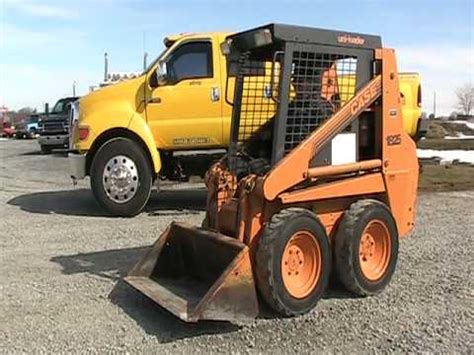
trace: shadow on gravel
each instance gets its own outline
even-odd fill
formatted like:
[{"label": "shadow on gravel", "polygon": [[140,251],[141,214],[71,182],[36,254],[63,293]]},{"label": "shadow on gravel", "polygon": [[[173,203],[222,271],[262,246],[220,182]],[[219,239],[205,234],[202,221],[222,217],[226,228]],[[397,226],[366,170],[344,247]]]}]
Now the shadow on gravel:
[{"label": "shadow on gravel", "polygon": [[107,216],[97,203],[89,189],[76,189],[74,190],[52,191],[27,194],[18,196],[8,201],[7,204],[20,207],[21,210],[32,213],[47,214],[57,214],[81,216]]},{"label": "shadow on gravel", "polygon": [[161,343],[173,342],[180,339],[196,337],[196,336],[214,334],[222,334],[237,331],[240,327],[237,325],[225,322],[209,321],[201,321],[197,323],[185,323],[168,312],[147,297],[130,287],[124,282],[120,280],[109,295],[111,302],[124,310],[146,333],[157,337]]},{"label": "shadow on gravel", "polygon": [[329,285],[329,286],[326,292],[323,297],[325,299],[350,299],[359,298],[359,296],[357,296],[346,290],[343,285],[338,282],[334,282]]},{"label": "shadow on gravel", "polygon": [[21,156],[35,156],[46,155],[40,151],[29,151],[31,152],[26,152],[19,155]]},{"label": "shadow on gravel", "polygon": [[110,301],[119,307],[139,325],[146,333],[157,337],[161,343],[173,342],[180,339],[193,337],[208,334],[219,334],[232,332],[238,330],[239,326],[223,322],[217,322],[203,321],[196,324],[190,324],[183,322],[170,314],[158,305],[126,284],[121,280],[149,248],[145,247],[138,247],[105,251],[53,257],[49,260],[58,264],[62,267],[62,273],[67,275],[80,274],[87,274],[117,282],[109,295]]},{"label": "shadow on gravel", "polygon": [[87,253],[82,253],[73,255],[57,256],[50,258],[51,261],[59,264],[62,268],[62,273],[68,275],[85,273],[112,280],[117,280],[126,275],[133,266],[145,253],[148,247],[134,247],[136,248],[118,249]]},{"label": "shadow on gravel", "polygon": [[206,207],[207,191],[205,188],[193,188],[195,189],[172,190],[167,190],[153,191],[153,192],[144,210],[151,216],[175,215],[195,213],[196,215],[200,211],[205,211]]},{"label": "shadow on gravel", "polygon": [[48,156],[67,157],[68,155],[68,151],[62,150],[53,151],[50,153],[44,153],[40,150],[37,150],[33,151],[25,152],[18,155],[23,156]]},{"label": "shadow on gravel", "polygon": [[[32,213],[47,214],[56,214],[81,216],[104,217],[108,215],[97,203],[90,189],[76,189],[74,190],[52,191],[27,194],[15,197],[7,202],[9,205],[18,206],[24,211]],[[185,190],[163,190],[159,192],[154,191],[151,196],[149,202],[145,208],[145,212],[152,216],[175,215],[197,213],[206,209],[206,189],[187,189]]]}]

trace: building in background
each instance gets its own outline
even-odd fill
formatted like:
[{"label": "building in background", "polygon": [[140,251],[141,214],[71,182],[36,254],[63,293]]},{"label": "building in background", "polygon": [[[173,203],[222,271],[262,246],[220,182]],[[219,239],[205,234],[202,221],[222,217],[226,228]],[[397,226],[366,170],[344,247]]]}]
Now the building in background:
[{"label": "building in background", "polygon": [[115,84],[125,80],[134,79],[142,74],[138,72],[109,72],[108,66],[108,55],[106,52],[104,55],[104,76],[102,81],[97,85],[89,86],[89,91],[93,91],[99,88]]}]

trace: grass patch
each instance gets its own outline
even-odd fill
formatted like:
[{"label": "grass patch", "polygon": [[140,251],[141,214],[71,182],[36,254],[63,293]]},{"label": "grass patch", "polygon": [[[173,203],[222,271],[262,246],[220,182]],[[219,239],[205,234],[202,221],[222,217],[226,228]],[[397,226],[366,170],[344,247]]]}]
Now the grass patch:
[{"label": "grass patch", "polygon": [[424,139],[417,142],[417,147],[421,149],[449,150],[474,150],[474,139]]},{"label": "grass patch", "polygon": [[421,191],[430,192],[451,191],[474,190],[474,166],[462,165],[453,165],[448,167],[437,165],[424,165],[422,173],[420,174],[419,189]]}]

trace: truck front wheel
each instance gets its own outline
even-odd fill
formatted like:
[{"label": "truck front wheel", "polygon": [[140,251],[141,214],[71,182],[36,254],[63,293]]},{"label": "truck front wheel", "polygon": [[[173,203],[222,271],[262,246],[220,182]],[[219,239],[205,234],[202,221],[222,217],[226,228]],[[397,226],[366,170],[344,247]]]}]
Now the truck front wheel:
[{"label": "truck front wheel", "polygon": [[152,174],[150,165],[145,153],[141,147],[135,142],[126,138],[117,138],[105,143],[97,152],[94,157],[90,169],[91,187],[95,197],[102,207],[106,209],[110,214],[117,216],[129,217],[134,216],[141,212],[148,200],[151,192],[152,182]]}]

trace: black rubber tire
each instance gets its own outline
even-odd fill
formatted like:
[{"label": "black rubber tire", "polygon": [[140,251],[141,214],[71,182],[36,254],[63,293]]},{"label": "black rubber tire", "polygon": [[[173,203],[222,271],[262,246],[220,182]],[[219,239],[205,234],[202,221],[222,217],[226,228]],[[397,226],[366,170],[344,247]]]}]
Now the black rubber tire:
[{"label": "black rubber tire", "polygon": [[[332,260],[330,244],[325,229],[315,214],[305,208],[287,208],[274,215],[264,229],[259,239],[256,254],[256,279],[259,292],[266,303],[274,310],[284,316],[290,317],[306,313],[313,309],[326,290],[331,270]],[[281,263],[286,244],[293,234],[300,230],[310,231],[319,244],[321,252],[321,273],[319,279],[312,292],[304,298],[300,299],[295,298],[289,294],[284,285],[281,273]]]},{"label": "black rubber tire", "polygon": [[39,146],[41,147],[41,152],[44,154],[50,154],[52,152],[52,148],[50,146],[44,145]]},{"label": "black rubber tire", "polygon": [[[368,199],[364,199],[351,204],[349,208],[344,214],[336,232],[334,239],[334,247],[335,267],[339,281],[344,285],[346,289],[360,296],[368,296],[380,293],[389,283],[395,271],[398,255],[399,241],[396,223],[388,207],[380,201]],[[359,256],[360,239],[365,228],[370,221],[376,219],[382,221],[386,226],[390,234],[391,248],[390,259],[385,273],[377,281],[372,281],[366,278],[361,270]]]},{"label": "black rubber tire", "polygon": [[[91,188],[96,199],[103,208],[113,216],[130,217],[134,216],[141,212],[147,203],[150,196],[153,181],[151,165],[143,149],[134,141],[126,138],[115,138],[102,145],[96,153],[92,161],[90,169]],[[136,193],[133,198],[124,203],[116,203],[108,198],[103,186],[103,174],[105,166],[110,159],[118,155],[123,155],[133,160],[136,166],[138,173],[139,184]]]}]

